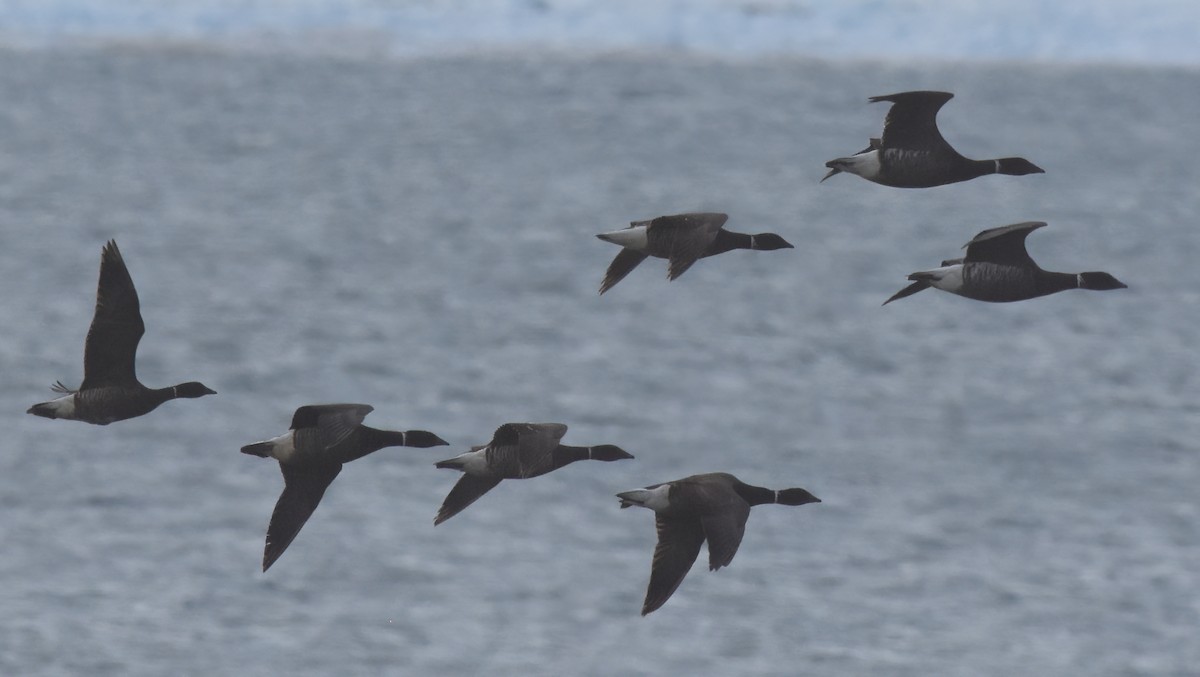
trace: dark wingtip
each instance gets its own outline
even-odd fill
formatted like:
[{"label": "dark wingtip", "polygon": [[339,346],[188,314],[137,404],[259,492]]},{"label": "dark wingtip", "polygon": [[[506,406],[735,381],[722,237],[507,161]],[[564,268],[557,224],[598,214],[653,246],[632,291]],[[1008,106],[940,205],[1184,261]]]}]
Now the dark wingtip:
[{"label": "dark wingtip", "polygon": [[900,290],[894,294],[881,304],[883,307],[892,302],[912,295],[930,287],[927,281],[919,278],[915,278],[911,275],[907,278],[910,280],[916,280],[914,283]]},{"label": "dark wingtip", "polygon": [[643,605],[641,612],[641,616],[643,617],[657,610],[663,606],[669,598],[658,600],[646,600]]}]

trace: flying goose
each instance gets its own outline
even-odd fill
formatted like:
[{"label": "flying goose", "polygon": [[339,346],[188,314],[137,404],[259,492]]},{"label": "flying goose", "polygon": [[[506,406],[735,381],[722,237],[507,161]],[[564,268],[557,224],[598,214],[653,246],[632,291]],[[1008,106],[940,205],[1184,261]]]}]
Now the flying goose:
[{"label": "flying goose", "polygon": [[34,404],[26,413],[49,418],[75,420],[102,425],[143,415],[153,410],[165,401],[177,398],[196,398],[216,393],[199,382],[190,382],[159,389],[148,388],[139,382],[135,372],[136,350],[145,330],[138,295],[115,240],[111,240],[103,247],[94,316],[85,341],[84,378],[78,390],[72,390],[59,381],[50,388],[63,396],[50,401]]},{"label": "flying goose", "polygon": [[659,217],[649,220],[631,222],[628,228],[596,235],[601,239],[624,247],[609,265],[599,291],[600,295],[612,288],[647,257],[652,256],[669,260],[668,277],[673,280],[680,276],[699,259],[736,249],[773,250],[794,247],[775,233],[747,234],[728,231],[723,228],[728,216],[722,213],[686,213]]},{"label": "flying goose", "polygon": [[327,488],[341,471],[342,465],[386,447],[401,446],[424,448],[448,444],[433,433],[420,430],[401,431],[380,430],[363,425],[362,421],[374,408],[365,404],[304,405],[296,409],[288,432],[272,439],[243,446],[242,453],[277,459],[286,485],[276,504],[267,530],[263,561],[264,572],[281,556],[317,507]]},{"label": "flying goose", "polygon": [[1017,157],[981,160],[971,160],[961,155],[945,141],[937,127],[936,116],[940,108],[954,96],[949,92],[913,91],[869,98],[870,102],[888,101],[893,103],[885,119],[883,135],[880,139],[872,139],[868,147],[853,156],[834,159],[825,164],[830,170],[821,181],[841,172],[848,172],[882,185],[905,188],[924,188],[968,180],[988,174],[1023,175],[1045,171],[1023,158]]},{"label": "flying goose", "polygon": [[559,423],[505,423],[497,428],[492,439],[487,445],[474,447],[469,451],[452,458],[435,463],[435,467],[459,470],[464,473],[446,497],[434,520],[435,526],[456,515],[505,479],[526,479],[545,474],[574,462],[584,460],[613,461],[635,458],[614,444],[582,447],[561,445],[560,441],[567,431],[567,426]]},{"label": "flying goose", "polygon": [[751,507],[771,503],[795,506],[821,501],[803,488],[773,490],[746,484],[729,473],[707,473],[617,494],[621,509],[636,505],[655,511],[658,540],[653,557],[651,575],[641,614],[646,615],[660,608],[676,590],[692,566],[704,541],[708,542],[709,568],[714,571],[730,564],[740,545]]},{"label": "flying goose", "polygon": [[1024,222],[983,230],[965,245],[966,253],[964,258],[944,260],[940,268],[912,273],[907,277],[914,282],[885,301],[883,305],[931,287],[976,300],[992,302],[1009,302],[1030,299],[1070,289],[1108,290],[1126,288],[1125,284],[1106,272],[1061,273],[1045,271],[1036,264],[1026,251],[1025,240],[1029,233],[1048,224],[1044,222]]}]

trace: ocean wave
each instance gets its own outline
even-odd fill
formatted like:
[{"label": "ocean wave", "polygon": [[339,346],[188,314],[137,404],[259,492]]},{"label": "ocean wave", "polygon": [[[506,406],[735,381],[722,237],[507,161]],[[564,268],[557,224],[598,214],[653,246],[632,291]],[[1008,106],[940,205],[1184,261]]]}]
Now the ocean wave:
[{"label": "ocean wave", "polygon": [[498,49],[547,49],[569,51],[669,50],[731,56],[794,55],[836,59],[885,59],[890,58],[1094,62],[1200,65],[1200,47],[1193,30],[1200,21],[1200,5],[1190,0],[1063,0],[1053,3],[1031,0],[1009,2],[910,0],[426,0],[7,0],[0,2],[0,38],[9,44],[56,45],[81,41],[159,42],[166,41],[208,42],[229,46],[337,51],[367,50],[402,56]]}]

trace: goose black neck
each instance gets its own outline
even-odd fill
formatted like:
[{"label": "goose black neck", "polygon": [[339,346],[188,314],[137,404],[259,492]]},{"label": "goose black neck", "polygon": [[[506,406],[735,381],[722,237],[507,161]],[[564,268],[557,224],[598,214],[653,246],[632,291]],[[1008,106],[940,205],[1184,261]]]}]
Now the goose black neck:
[{"label": "goose black neck", "polygon": [[1038,295],[1045,295],[1079,287],[1079,277],[1075,274],[1043,271],[1039,271],[1036,279],[1037,291]]},{"label": "goose black neck", "polygon": [[360,446],[367,448],[371,450],[366,453],[387,447],[398,446],[404,446],[406,443],[405,433],[400,431],[382,430],[363,425],[360,425],[358,431],[360,438]]},{"label": "goose black neck", "polygon": [[777,492],[766,488],[741,483],[735,486],[735,491],[752,506],[766,504],[777,503]]},{"label": "goose black neck", "polygon": [[983,160],[969,160],[966,166],[966,175],[962,180],[968,180],[972,178],[994,174],[1002,173],[999,161],[995,159],[985,159]]},{"label": "goose black neck", "polygon": [[361,458],[385,447],[398,446],[404,445],[404,433],[395,431],[381,430],[360,424],[349,436],[336,445],[334,453],[340,462],[345,463]]},{"label": "goose black neck", "polygon": [[722,253],[736,249],[753,249],[753,239],[751,235],[743,233],[732,232],[721,229],[707,251],[705,252],[705,256],[710,256]]},{"label": "goose black neck", "polygon": [[588,460],[591,458],[589,447],[559,445],[552,453],[553,468],[556,469],[577,461]]}]

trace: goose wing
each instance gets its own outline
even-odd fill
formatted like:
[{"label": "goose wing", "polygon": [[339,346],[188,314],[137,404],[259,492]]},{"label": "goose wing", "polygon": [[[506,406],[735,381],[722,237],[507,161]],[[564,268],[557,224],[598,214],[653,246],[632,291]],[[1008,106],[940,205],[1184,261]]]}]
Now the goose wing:
[{"label": "goose wing", "polygon": [[130,275],[114,239],[103,247],[94,316],[85,341],[84,374],[81,390],[110,385],[132,385],[137,383],[135,367],[136,350],[144,331],[144,323],[140,313],[140,302]]},{"label": "goose wing", "polygon": [[663,256],[669,260],[668,275],[670,280],[676,279],[704,255],[729,217],[722,213],[690,213],[659,217],[651,221],[647,230],[648,248],[652,254]]},{"label": "goose wing", "polygon": [[449,519],[467,507],[500,483],[502,478],[492,476],[482,477],[464,473],[448,494],[438,511],[434,521],[435,526]]},{"label": "goose wing", "polygon": [[739,548],[750,511],[750,504],[738,494],[734,487],[738,480],[728,473],[710,473],[690,477],[676,482],[672,502],[685,507],[698,516],[704,535],[708,542],[710,570],[716,570],[729,564]]},{"label": "goose wing", "polygon": [[1048,225],[1044,222],[1023,222],[994,228],[982,231],[963,247],[967,250],[963,262],[987,262],[999,264],[1026,267],[1037,267],[1028,254],[1025,245],[1025,239],[1032,231]]},{"label": "goose wing", "polygon": [[318,428],[321,433],[321,439],[327,448],[334,446],[352,434],[362,423],[366,415],[373,411],[373,406],[365,404],[327,404],[323,405],[307,405],[299,407],[295,412],[290,427],[293,430],[308,428]]},{"label": "goose wing", "polygon": [[936,116],[941,107],[954,96],[950,93],[931,91],[915,91],[871,97],[870,102],[887,101],[893,103],[885,119],[881,143],[882,147],[887,149],[930,150],[953,150],[941,135],[936,123]]},{"label": "goose wing", "polygon": [[708,543],[709,557],[709,568],[714,571],[730,563],[737,551],[743,538],[745,526],[750,512],[750,504],[736,495],[717,510],[703,516],[701,522]]},{"label": "goose wing", "polygon": [[626,248],[622,248],[610,264],[598,292],[602,295],[618,283],[643,261],[648,257],[646,253]]},{"label": "goose wing", "polygon": [[327,488],[340,472],[342,464],[327,464],[296,466],[281,463],[280,467],[285,481],[285,487],[276,504],[267,531],[263,562],[264,572],[283,554],[319,504]]},{"label": "goose wing", "polygon": [[671,597],[687,574],[696,559],[705,538],[705,530],[700,521],[694,518],[671,518],[658,515],[656,521],[658,539],[653,557],[651,574],[641,614],[645,615],[658,609]]},{"label": "goose wing", "polygon": [[559,423],[505,423],[496,430],[486,452],[487,466],[502,477],[517,478],[526,478],[547,472],[553,468],[552,454],[567,430],[567,426]]}]

